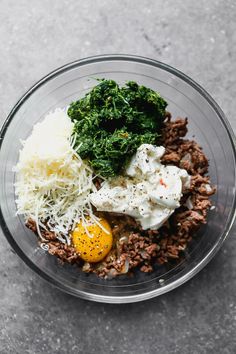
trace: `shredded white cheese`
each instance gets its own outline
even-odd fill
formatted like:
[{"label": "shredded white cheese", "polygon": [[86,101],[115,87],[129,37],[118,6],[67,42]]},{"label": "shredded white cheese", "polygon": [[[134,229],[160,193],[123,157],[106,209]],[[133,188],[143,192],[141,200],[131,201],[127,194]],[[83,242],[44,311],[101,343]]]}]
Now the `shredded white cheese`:
[{"label": "shredded white cheese", "polygon": [[17,209],[17,214],[23,214],[27,220],[30,218],[36,222],[38,232],[41,236],[40,227],[45,228],[44,222],[47,221],[47,228],[51,231],[55,232],[60,241],[70,243],[69,233],[82,219],[86,224],[86,215],[91,220],[98,221],[93,213],[91,205],[88,199],[89,194],[96,189],[93,183],[93,173],[89,166],[81,159],[73,148],[73,143],[71,137],[73,129],[73,124],[65,111],[59,109],[47,115],[42,122],[36,124],[33,129],[32,133],[26,140],[22,142],[23,146],[19,156],[19,161],[14,169],[17,175],[15,186]]}]

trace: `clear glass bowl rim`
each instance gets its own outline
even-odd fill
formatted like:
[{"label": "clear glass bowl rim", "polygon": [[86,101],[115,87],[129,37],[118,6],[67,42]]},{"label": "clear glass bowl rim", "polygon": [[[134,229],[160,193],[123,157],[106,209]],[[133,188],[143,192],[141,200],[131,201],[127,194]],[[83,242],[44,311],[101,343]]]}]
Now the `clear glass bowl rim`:
[{"label": "clear glass bowl rim", "polygon": [[[187,273],[171,283],[163,287],[141,294],[137,294],[123,297],[121,296],[106,296],[102,295],[85,293],[82,291],[73,291],[73,289],[64,285],[46,274],[27,257],[17,244],[11,234],[4,219],[0,204],[0,225],[4,235],[12,248],[21,259],[33,270],[48,282],[57,288],[67,293],[81,298],[99,302],[110,303],[131,303],[146,300],[170,291],[176,288],[192,278],[195,275],[210,261],[219,250],[228,235],[236,216],[236,196],[234,196],[234,203],[232,208],[224,231],[214,246],[202,260]],[[211,96],[207,93],[205,89],[185,74],[171,66],[162,62],[142,56],[122,54],[105,54],[103,55],[96,55],[73,61],[54,70],[42,78],[31,87],[17,102],[10,112],[2,126],[0,133],[0,150],[7,130],[9,125],[13,119],[15,114],[24,103],[38,88],[57,76],[68,70],[91,63],[121,60],[141,63],[160,68],[180,78],[199,92],[215,111],[223,124],[226,131],[231,142],[231,146],[233,151],[234,159],[236,162],[236,139],[231,126],[225,115],[219,106]]]}]

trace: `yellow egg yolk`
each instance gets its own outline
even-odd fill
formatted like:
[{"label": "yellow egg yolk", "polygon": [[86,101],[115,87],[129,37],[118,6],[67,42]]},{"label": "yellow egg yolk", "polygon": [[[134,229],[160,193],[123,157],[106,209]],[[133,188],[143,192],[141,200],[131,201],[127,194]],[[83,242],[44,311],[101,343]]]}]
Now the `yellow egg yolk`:
[{"label": "yellow egg yolk", "polygon": [[[110,226],[104,218],[100,218],[99,222],[103,228],[102,228],[97,224],[92,221],[88,223],[89,225],[85,228],[81,222],[78,224],[72,233],[72,239],[73,245],[80,257],[85,261],[94,263],[102,260],[109,252],[111,250],[113,238]],[[103,231],[104,228],[107,232]]]}]

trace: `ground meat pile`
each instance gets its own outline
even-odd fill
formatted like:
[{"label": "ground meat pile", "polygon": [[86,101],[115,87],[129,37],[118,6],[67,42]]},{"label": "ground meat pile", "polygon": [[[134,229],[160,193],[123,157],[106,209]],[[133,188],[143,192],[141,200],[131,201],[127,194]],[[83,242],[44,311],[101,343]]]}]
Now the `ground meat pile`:
[{"label": "ground meat pile", "polygon": [[[210,196],[215,193],[215,188],[210,185],[210,181],[207,175],[208,169],[208,161],[200,146],[194,141],[184,139],[187,132],[188,119],[177,118],[174,122],[171,119],[171,115],[167,112],[161,139],[157,145],[163,145],[166,149],[165,154],[162,159],[162,163],[171,165],[175,165],[180,168],[186,169],[191,176],[191,185],[189,191],[181,198],[181,206],[174,212],[166,223],[158,230],[142,230],[140,225],[131,217],[112,213],[100,213],[110,223],[114,241],[112,250],[102,262],[92,264],[85,262],[80,259],[73,246],[69,246],[58,241],[54,233],[46,231],[42,228],[41,232],[44,240],[40,240],[41,246],[48,250],[49,253],[58,257],[60,261],[79,265],[85,273],[94,273],[103,278],[112,278],[118,275],[123,274],[131,273],[134,268],[147,273],[153,271],[153,267],[161,264],[178,262],[192,239],[194,234],[201,225],[206,223],[207,212],[211,205]],[[37,234],[35,223],[31,219],[26,224],[31,230]]]}]

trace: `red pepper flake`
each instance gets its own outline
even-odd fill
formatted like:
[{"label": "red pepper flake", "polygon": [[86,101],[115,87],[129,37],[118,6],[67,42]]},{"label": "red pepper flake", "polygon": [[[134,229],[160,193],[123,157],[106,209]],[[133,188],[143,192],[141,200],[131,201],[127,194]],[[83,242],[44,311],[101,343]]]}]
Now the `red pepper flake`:
[{"label": "red pepper flake", "polygon": [[162,178],[160,180],[160,184],[164,186],[166,188],[167,188],[167,184],[164,182]]}]

